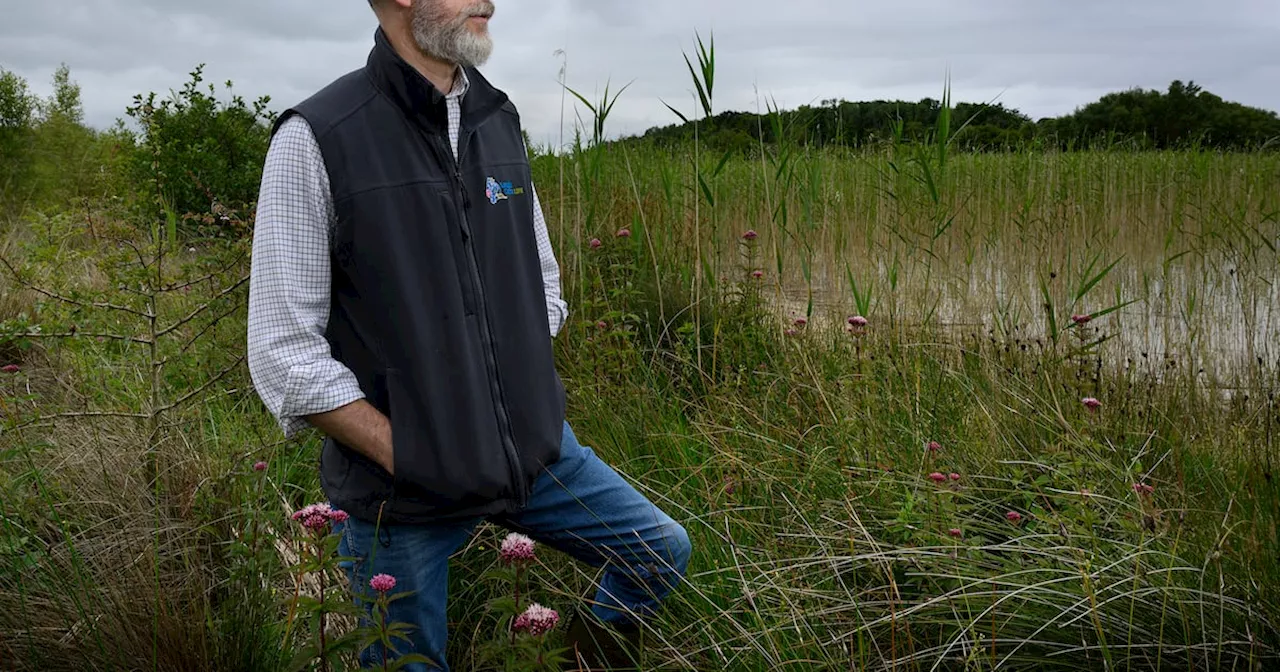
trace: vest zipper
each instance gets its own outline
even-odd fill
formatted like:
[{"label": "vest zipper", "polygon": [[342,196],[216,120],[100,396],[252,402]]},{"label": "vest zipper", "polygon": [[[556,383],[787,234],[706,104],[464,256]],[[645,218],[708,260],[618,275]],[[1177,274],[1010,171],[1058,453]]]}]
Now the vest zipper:
[{"label": "vest zipper", "polygon": [[[502,444],[507,457],[510,472],[517,495],[518,508],[524,508],[527,504],[530,494],[515,445],[513,433],[499,374],[483,282],[480,274],[468,217],[471,204],[458,161],[447,146],[433,134],[429,136],[429,144],[434,149],[438,159],[443,159],[453,169],[451,175],[454,189],[461,195],[463,208],[459,215],[470,274],[472,279],[474,296],[485,354],[490,386],[500,428]],[[465,143],[460,143],[460,147],[465,147]]]}]

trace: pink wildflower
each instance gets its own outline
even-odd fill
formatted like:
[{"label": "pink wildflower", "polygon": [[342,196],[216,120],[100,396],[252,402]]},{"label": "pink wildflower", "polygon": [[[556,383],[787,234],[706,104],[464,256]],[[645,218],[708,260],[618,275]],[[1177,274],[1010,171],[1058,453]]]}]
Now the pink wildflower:
[{"label": "pink wildflower", "polygon": [[626,228],[622,228],[616,233],[616,237],[621,238],[630,238],[631,234],[630,230]]},{"label": "pink wildflower", "polygon": [[753,278],[757,279],[761,279],[764,275],[763,271],[759,270],[754,270],[751,274]]},{"label": "pink wildflower", "polygon": [[949,535],[954,538],[958,538],[962,537],[963,533],[961,529],[957,528],[953,528],[949,530]]},{"label": "pink wildflower", "polygon": [[591,249],[596,249],[600,248],[603,244],[598,238],[594,238],[590,241],[589,245]]},{"label": "pink wildflower", "polygon": [[853,316],[848,319],[848,324],[855,330],[861,330],[868,326],[869,322],[865,317],[859,316]]},{"label": "pink wildflower", "polygon": [[1024,518],[1019,512],[1015,511],[1009,511],[1005,516],[1008,521],[1015,524],[1019,523]]},{"label": "pink wildflower", "polygon": [[14,364],[10,364],[4,366],[0,371],[9,374],[18,373],[21,369],[18,365]]},{"label": "pink wildflower", "polygon": [[750,241],[754,240],[758,237],[758,233],[753,230],[747,230],[743,235],[743,239]]},{"label": "pink wildflower", "polygon": [[375,590],[381,593],[386,593],[394,589],[397,582],[394,576],[386,574],[377,574],[370,581],[370,586]]},{"label": "pink wildflower", "polygon": [[784,332],[786,336],[793,337],[799,334],[798,330],[793,328],[789,328]]},{"label": "pink wildflower", "polygon": [[958,473],[954,473],[954,472],[949,475],[951,481],[955,482],[961,480],[961,475]]},{"label": "pink wildflower", "polygon": [[946,481],[947,477],[943,474],[939,472],[934,472],[928,477],[936,483],[942,483]]},{"label": "pink wildflower", "polygon": [[937,452],[941,450],[942,446],[939,442],[935,441],[930,441],[927,445],[927,450],[930,452]]},{"label": "pink wildflower", "polygon": [[554,610],[533,602],[522,614],[515,619],[514,630],[526,632],[534,636],[539,636],[553,629],[559,621],[559,614]]},{"label": "pink wildflower", "polygon": [[262,472],[266,470],[268,466],[265,461],[257,461],[253,466],[254,471]]},{"label": "pink wildflower", "polygon": [[803,327],[807,325],[807,318],[801,317],[796,319],[794,323],[796,327]]},{"label": "pink wildflower", "polygon": [[1077,325],[1083,325],[1088,323],[1092,320],[1092,316],[1087,314],[1079,314],[1071,316],[1072,322]]},{"label": "pink wildflower", "polygon": [[344,522],[348,519],[348,514],[344,511],[332,509],[328,503],[320,503],[306,506],[293,514],[292,519],[300,522],[305,528],[315,531],[320,531],[326,529],[331,521]]},{"label": "pink wildflower", "polygon": [[606,321],[600,320],[602,321],[598,321],[596,325],[598,329],[603,330],[608,328],[608,324]]},{"label": "pink wildflower", "polygon": [[1084,406],[1090,410],[1095,411],[1099,409],[1102,405],[1098,399],[1091,397],[1086,397],[1081,400],[1081,402]]},{"label": "pink wildflower", "polygon": [[1137,494],[1142,495],[1151,495],[1154,491],[1154,487],[1148,484],[1138,483],[1134,483],[1132,487]]},{"label": "pink wildflower", "polygon": [[535,558],[534,541],[523,534],[511,533],[502,542],[500,550],[500,559],[507,564],[531,560]]}]

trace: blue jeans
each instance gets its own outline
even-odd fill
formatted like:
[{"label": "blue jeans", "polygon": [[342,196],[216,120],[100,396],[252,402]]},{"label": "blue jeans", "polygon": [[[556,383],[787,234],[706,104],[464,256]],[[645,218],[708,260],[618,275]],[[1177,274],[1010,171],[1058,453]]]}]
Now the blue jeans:
[{"label": "blue jeans", "polygon": [[[692,548],[686,530],[632,487],[588,448],[579,444],[570,426],[565,422],[560,460],[542,473],[536,481],[527,507],[514,515],[492,518],[492,522],[568,554],[594,568],[606,567],[591,608],[596,616],[608,623],[622,623],[652,614],[685,574]],[[355,559],[353,563],[344,563],[353,588],[366,595],[369,578],[383,572],[397,578],[394,594],[408,591],[413,595],[390,603],[389,621],[411,624],[412,645],[394,641],[400,653],[420,653],[431,659],[442,672],[449,672],[445,657],[447,633],[446,615],[448,560],[483,519],[479,518],[455,523],[416,525],[380,525],[375,534],[375,523],[352,518],[340,527],[339,555]],[[360,655],[364,667],[381,663],[381,648],[376,644]],[[428,668],[420,664],[407,667],[410,672],[426,672]],[[378,544],[373,559],[376,567],[368,564],[374,542]]]}]

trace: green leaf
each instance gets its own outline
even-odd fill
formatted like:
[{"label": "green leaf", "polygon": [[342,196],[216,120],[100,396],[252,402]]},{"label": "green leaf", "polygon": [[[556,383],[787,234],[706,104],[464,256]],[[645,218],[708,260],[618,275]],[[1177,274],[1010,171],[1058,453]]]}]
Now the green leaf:
[{"label": "green leaf", "polygon": [[707,183],[700,173],[698,176],[698,181],[702,191],[708,203],[711,207],[715,207],[715,200]]},{"label": "green leaf", "polygon": [[684,123],[689,123],[689,119],[682,113],[664,101],[662,101],[665,106],[670,110]]},{"label": "green leaf", "polygon": [[517,607],[515,600],[512,596],[504,596],[494,598],[488,601],[485,605],[491,610],[506,615],[512,615],[517,613]]},{"label": "green leaf", "polygon": [[732,156],[733,152],[731,150],[726,152],[715,169],[712,174],[712,178],[718,177]]},{"label": "green leaf", "polygon": [[[1075,299],[1077,301],[1081,300],[1089,291],[1106,277],[1109,273],[1124,257],[1123,254],[1115,260],[1096,275],[1086,280],[1077,291]],[[1089,269],[1092,269],[1093,263],[1091,263]]]},{"label": "green leaf", "polygon": [[167,228],[166,226],[167,242],[171,245],[176,245],[177,237],[177,214],[171,209],[166,207]]},{"label": "green leaf", "polygon": [[295,655],[286,668],[287,672],[300,672],[298,671],[309,669],[318,656],[315,643],[308,643],[300,650]]},{"label": "green leaf", "polygon": [[393,662],[389,662],[388,669],[393,671],[400,670],[409,665],[414,664],[427,665],[429,666],[434,664],[432,660],[421,654],[407,654],[398,658]]}]

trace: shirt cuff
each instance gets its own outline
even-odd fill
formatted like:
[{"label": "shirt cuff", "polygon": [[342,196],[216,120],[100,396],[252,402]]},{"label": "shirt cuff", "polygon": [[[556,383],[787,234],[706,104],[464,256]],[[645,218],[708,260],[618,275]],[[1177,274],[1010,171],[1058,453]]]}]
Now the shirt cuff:
[{"label": "shirt cuff", "polygon": [[309,426],[305,416],[332,411],[366,397],[352,371],[335,360],[322,360],[292,367],[289,372],[285,393],[279,414],[278,421],[287,438],[291,438]]}]

